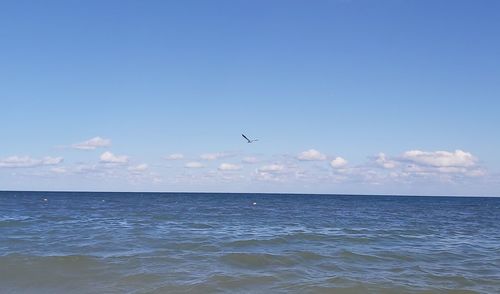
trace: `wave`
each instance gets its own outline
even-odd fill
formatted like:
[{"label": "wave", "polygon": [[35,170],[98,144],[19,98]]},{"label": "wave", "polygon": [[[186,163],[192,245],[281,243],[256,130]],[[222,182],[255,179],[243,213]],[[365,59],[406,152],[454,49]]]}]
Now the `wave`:
[{"label": "wave", "polygon": [[204,223],[191,223],[187,224],[188,227],[194,229],[211,229],[215,228],[211,225]]},{"label": "wave", "polygon": [[217,252],[220,250],[219,246],[216,246],[208,242],[182,242],[178,243],[172,243],[168,245],[168,248],[172,250],[188,251],[203,252]]},{"label": "wave", "polygon": [[376,255],[356,253],[345,249],[340,252],[339,256],[346,262],[371,262],[382,261],[385,259]]},{"label": "wave", "polygon": [[41,256],[37,255],[15,254],[7,254],[9,255],[0,256],[0,265],[3,267],[15,266],[13,267],[31,266],[35,267],[37,266],[50,268],[51,267],[80,267],[84,268],[90,266],[98,265],[100,262],[98,257],[87,255],[55,255]]},{"label": "wave", "polygon": [[225,254],[220,258],[223,262],[234,266],[254,269],[271,267],[272,266],[276,266],[289,267],[297,264],[298,262],[289,256],[265,253],[245,253],[231,253]]},{"label": "wave", "polygon": [[223,243],[224,246],[236,248],[247,247],[254,247],[263,246],[278,245],[286,243],[288,241],[284,238],[280,237],[276,238],[266,239],[251,239],[237,240]]},{"label": "wave", "polygon": [[9,217],[3,216],[5,217],[0,217],[0,228],[16,227],[23,226],[27,224],[28,224],[31,219],[30,217]]},{"label": "wave", "polygon": [[310,251],[297,251],[299,252],[294,252],[293,255],[297,257],[299,260],[304,261],[308,261],[323,260],[329,257]]},{"label": "wave", "polygon": [[213,284],[217,287],[228,290],[233,290],[235,289],[249,287],[253,289],[255,288],[255,285],[271,284],[279,281],[279,279],[274,276],[270,275],[240,275],[236,276],[232,275],[216,274],[209,277],[206,283]]}]

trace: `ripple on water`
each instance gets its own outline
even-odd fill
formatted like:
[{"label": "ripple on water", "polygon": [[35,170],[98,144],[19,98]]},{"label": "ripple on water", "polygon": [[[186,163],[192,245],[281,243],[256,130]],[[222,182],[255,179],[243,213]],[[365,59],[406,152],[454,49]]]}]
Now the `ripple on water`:
[{"label": "ripple on water", "polygon": [[207,252],[217,252],[220,250],[219,246],[216,246],[208,242],[202,242],[204,243],[196,242],[178,242],[176,243],[172,243],[168,244],[168,248],[172,250],[185,251]]},{"label": "ripple on water", "polygon": [[217,274],[211,276],[205,283],[212,284],[221,289],[225,289],[229,291],[240,290],[247,288],[255,289],[255,285],[261,286],[278,282],[280,280],[275,277],[271,275],[247,275],[243,274],[238,276],[221,274]]},{"label": "ripple on water", "polygon": [[295,251],[297,252],[293,252],[293,256],[295,257],[302,262],[316,261],[320,260],[324,260],[329,258],[328,256],[322,255],[318,253],[310,251]]},{"label": "ripple on water", "polygon": [[30,217],[7,217],[3,216],[5,217],[0,217],[0,228],[4,228],[17,227],[23,226],[29,224],[29,223],[31,219]]},{"label": "ripple on water", "polygon": [[355,253],[355,252],[344,249],[340,252],[339,256],[343,259],[343,261],[347,263],[352,262],[357,262],[361,263],[366,262],[380,262],[384,260],[383,258],[373,255],[369,254]]},{"label": "ripple on water", "polygon": [[96,282],[101,279],[106,279],[110,278],[110,267],[102,259],[91,256],[79,255],[55,256],[38,256],[15,254],[5,255],[0,257],[0,285],[7,287],[11,285],[19,288],[28,289],[39,284],[52,289],[61,289],[61,287],[71,287],[69,280],[75,285],[92,281]]},{"label": "ripple on water", "polygon": [[239,253],[228,253],[221,256],[222,263],[223,262],[233,266],[252,269],[256,269],[272,267],[276,266],[283,267],[289,267],[297,264],[297,261],[292,258],[288,256],[275,254],[263,253],[247,253],[241,252]]},{"label": "ripple on water", "polygon": [[287,242],[285,238],[277,237],[279,238],[261,239],[250,239],[236,240],[223,243],[225,247],[239,248],[248,247],[271,246],[275,245],[279,245],[283,244]]},{"label": "ripple on water", "polygon": [[213,229],[214,227],[214,226],[204,223],[189,223],[191,224],[187,224],[187,227],[194,229],[204,230],[207,229]]},{"label": "ripple on water", "polygon": [[377,256],[390,260],[405,262],[411,262],[416,261],[415,257],[411,255],[407,252],[401,251],[383,251],[377,253]]}]

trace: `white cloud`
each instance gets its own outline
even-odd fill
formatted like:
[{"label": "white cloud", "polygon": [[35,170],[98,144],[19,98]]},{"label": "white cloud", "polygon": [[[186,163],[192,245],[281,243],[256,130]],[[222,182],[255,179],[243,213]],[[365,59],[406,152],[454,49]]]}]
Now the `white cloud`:
[{"label": "white cloud", "polygon": [[43,159],[42,157],[41,164],[44,165],[56,165],[64,161],[62,157],[44,157]]},{"label": "white cloud", "polygon": [[180,153],[173,153],[175,154],[171,154],[165,157],[165,159],[170,160],[180,160],[184,158],[184,155]]},{"label": "white cloud", "polygon": [[341,168],[346,166],[348,162],[344,158],[340,157],[337,157],[330,162],[331,167],[336,168]]},{"label": "white cloud", "polygon": [[477,168],[479,169],[474,169],[466,172],[467,176],[472,177],[482,177],[487,175],[487,171],[481,168]]},{"label": "white cloud", "polygon": [[265,165],[255,170],[255,178],[260,181],[273,182],[281,182],[281,183],[293,181],[297,176],[297,171],[295,168],[278,163],[273,163],[275,164]]},{"label": "white cloud", "polygon": [[219,167],[218,169],[222,171],[233,171],[241,169],[242,168],[238,165],[233,164],[229,163],[222,163]]},{"label": "white cloud", "polygon": [[284,171],[285,167],[283,165],[277,164],[270,164],[272,165],[267,165],[262,167],[258,169],[258,172],[263,173],[278,173]]},{"label": "white cloud", "polygon": [[44,157],[41,159],[35,159],[28,156],[11,156],[0,160],[0,167],[13,168],[24,168],[42,166],[57,165],[64,161],[62,157]]},{"label": "white cloud", "polygon": [[454,152],[442,151],[427,152],[418,150],[412,150],[404,153],[402,158],[409,161],[420,165],[424,165],[436,167],[468,167],[476,165],[476,159],[471,153],[465,152],[461,150],[455,150]]},{"label": "white cloud", "polygon": [[108,151],[105,152],[100,155],[100,161],[103,163],[120,164],[124,164],[128,163],[129,158],[127,156],[123,155],[115,155],[112,153]]},{"label": "white cloud", "polygon": [[376,164],[391,172],[380,171],[378,173],[373,170],[369,170],[378,175],[378,181],[382,183],[384,179],[392,181],[401,181],[405,183],[411,183],[420,182],[424,179],[430,183],[436,181],[450,183],[462,181],[465,177],[474,178],[483,177],[487,175],[486,170],[477,164],[477,159],[471,153],[458,150],[452,152],[448,151],[429,151],[412,150],[404,152],[401,156],[390,157],[381,152],[375,159]]},{"label": "white cloud", "polygon": [[67,173],[67,169],[63,167],[54,167],[50,169],[53,173],[62,174]]},{"label": "white cloud", "polygon": [[139,165],[129,167],[128,170],[135,173],[140,173],[148,170],[148,165],[144,163],[140,164],[137,164]]},{"label": "white cloud", "polygon": [[185,164],[185,168],[201,168],[205,166],[202,163],[198,162],[189,162]]},{"label": "white cloud", "polygon": [[105,139],[98,136],[97,136],[86,141],[78,143],[73,144],[72,147],[77,149],[84,150],[94,150],[97,148],[104,147],[108,147],[112,144],[110,139]]},{"label": "white cloud", "polygon": [[95,164],[90,164],[80,163],[82,164],[77,164],[74,169],[74,172],[80,174],[88,174],[97,173],[101,171],[101,169]]},{"label": "white cloud", "polygon": [[223,153],[205,153],[207,154],[203,154],[199,157],[203,160],[207,160],[211,161],[216,160],[223,158],[229,157],[230,155],[231,154]]},{"label": "white cloud", "polygon": [[311,149],[300,153],[297,157],[299,160],[306,161],[317,161],[326,160],[327,156],[318,151],[314,149]]},{"label": "white cloud", "polygon": [[398,164],[396,161],[388,159],[386,155],[383,153],[379,153],[376,158],[375,161],[378,165],[384,168],[389,169],[397,168]]},{"label": "white cloud", "polygon": [[242,160],[243,163],[249,164],[253,164],[258,162],[259,161],[258,158],[250,156],[248,157],[244,157]]}]

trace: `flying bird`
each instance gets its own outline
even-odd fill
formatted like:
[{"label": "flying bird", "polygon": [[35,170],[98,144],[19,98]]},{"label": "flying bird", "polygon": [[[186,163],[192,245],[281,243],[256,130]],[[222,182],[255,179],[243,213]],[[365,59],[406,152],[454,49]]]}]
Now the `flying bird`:
[{"label": "flying bird", "polygon": [[251,140],[248,138],[243,134],[241,134],[243,138],[247,140],[247,143],[252,143],[256,141],[258,141],[258,139],[255,139]]}]

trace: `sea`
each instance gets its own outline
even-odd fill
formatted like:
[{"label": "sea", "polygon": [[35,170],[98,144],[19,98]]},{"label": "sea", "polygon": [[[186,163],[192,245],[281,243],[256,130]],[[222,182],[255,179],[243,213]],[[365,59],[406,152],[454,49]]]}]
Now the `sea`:
[{"label": "sea", "polygon": [[500,293],[500,198],[472,197],[449,197],[263,194],[181,193],[102,193],[80,192],[5,192],[0,192],[0,293],[294,293]]}]

